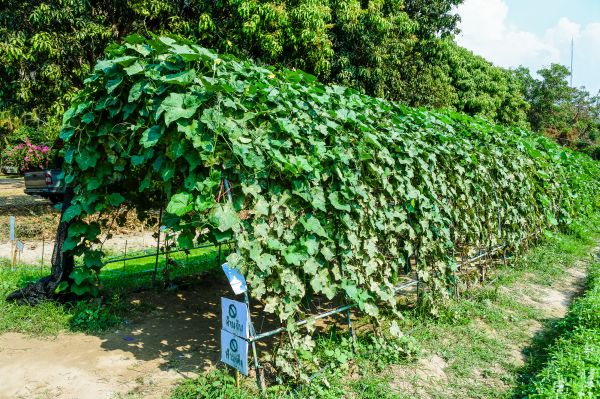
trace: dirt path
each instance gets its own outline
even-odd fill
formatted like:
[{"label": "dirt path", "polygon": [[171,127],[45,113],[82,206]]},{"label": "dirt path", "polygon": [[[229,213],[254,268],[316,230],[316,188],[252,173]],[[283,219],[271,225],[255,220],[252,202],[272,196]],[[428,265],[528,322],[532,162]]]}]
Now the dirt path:
[{"label": "dirt path", "polygon": [[115,398],[121,395],[132,394],[142,398],[161,398],[166,396],[176,381],[185,377],[192,377],[198,372],[210,367],[218,360],[217,333],[220,327],[220,296],[229,295],[230,288],[224,285],[224,281],[205,278],[190,289],[182,289],[176,293],[151,294],[144,293],[134,299],[161,305],[141,320],[133,321],[116,331],[100,336],[65,333],[49,339],[27,337],[21,334],[9,333],[0,336],[0,399],[89,399]]},{"label": "dirt path", "polygon": [[24,191],[25,186],[23,177],[12,177],[0,176],[0,212],[7,211],[12,208],[17,207],[23,207],[45,205],[51,204],[49,201],[40,197],[35,197],[25,194]]}]

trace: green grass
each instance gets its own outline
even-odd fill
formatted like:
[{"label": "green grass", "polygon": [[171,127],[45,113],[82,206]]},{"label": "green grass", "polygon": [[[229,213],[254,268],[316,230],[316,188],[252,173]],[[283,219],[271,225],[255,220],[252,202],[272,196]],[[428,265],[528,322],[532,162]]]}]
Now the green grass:
[{"label": "green grass", "polygon": [[18,270],[12,271],[7,268],[0,268],[0,333],[9,332],[16,332],[39,336],[51,336],[63,331],[82,331],[90,333],[101,333],[120,324],[124,319],[144,310],[144,305],[134,305],[127,302],[123,296],[105,291],[103,297],[63,304],[49,301],[33,306],[19,305],[13,302],[7,302],[5,299],[8,294],[18,288],[22,287],[26,284],[46,275],[48,272],[32,269]]},{"label": "green grass", "polygon": [[[107,264],[102,270],[101,277],[102,285],[114,292],[125,293],[133,289],[139,290],[152,288],[153,274],[156,260],[155,255],[141,252],[127,254],[129,258],[141,255],[153,255],[144,258],[122,261],[117,258],[117,262]],[[179,252],[169,254],[169,258],[175,261],[176,267],[169,266],[169,275],[171,280],[177,279],[187,276],[206,272],[217,269],[231,250],[229,246],[224,245],[219,256],[219,250],[214,247],[191,249],[189,253]],[[166,262],[166,256],[162,254],[158,256],[157,271],[157,280],[161,282]]]},{"label": "green grass", "polygon": [[542,362],[535,358],[531,361],[520,390],[516,392],[515,397],[522,398],[567,399],[574,398],[600,398],[600,263],[596,263],[590,266],[587,289],[585,295],[573,303],[567,316],[557,325],[555,342],[549,347],[548,353],[543,357],[546,365],[534,375],[531,371],[537,369]]}]

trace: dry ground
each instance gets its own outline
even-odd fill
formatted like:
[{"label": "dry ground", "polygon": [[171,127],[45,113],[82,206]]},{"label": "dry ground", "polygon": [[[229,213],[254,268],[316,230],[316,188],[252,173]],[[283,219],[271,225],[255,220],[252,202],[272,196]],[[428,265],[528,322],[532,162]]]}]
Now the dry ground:
[{"label": "dry ground", "polygon": [[51,338],[35,338],[15,333],[0,335],[0,399],[92,399],[113,398],[133,392],[143,398],[160,398],[167,394],[177,380],[211,367],[218,358],[217,338],[220,325],[220,296],[228,294],[229,288],[220,280],[205,278],[191,288],[157,294],[142,293],[132,297],[130,301],[141,301],[154,304],[156,308],[141,319],[129,321],[117,330],[98,336],[75,333],[63,333]]}]

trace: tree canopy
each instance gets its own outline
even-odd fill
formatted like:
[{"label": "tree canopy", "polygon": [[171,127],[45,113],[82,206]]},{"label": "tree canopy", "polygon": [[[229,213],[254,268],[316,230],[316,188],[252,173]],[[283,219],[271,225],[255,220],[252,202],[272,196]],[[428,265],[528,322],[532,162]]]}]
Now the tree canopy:
[{"label": "tree canopy", "polygon": [[514,72],[522,85],[525,98],[530,105],[528,119],[533,129],[543,132],[556,139],[562,144],[588,153],[596,159],[600,160],[600,93],[593,96],[583,88],[571,88],[568,81],[571,72],[563,65],[553,64],[549,67],[541,69],[538,73],[540,79],[533,78],[527,68],[520,68]]}]

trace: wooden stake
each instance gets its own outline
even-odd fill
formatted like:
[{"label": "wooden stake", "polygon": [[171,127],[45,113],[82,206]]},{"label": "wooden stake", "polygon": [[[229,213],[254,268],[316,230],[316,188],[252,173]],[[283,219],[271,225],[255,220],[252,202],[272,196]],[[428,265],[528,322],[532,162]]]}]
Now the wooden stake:
[{"label": "wooden stake", "polygon": [[13,249],[13,254],[12,259],[11,270],[14,270],[15,268],[17,257],[17,251],[18,253],[16,246]]}]

